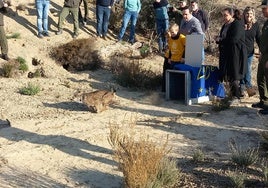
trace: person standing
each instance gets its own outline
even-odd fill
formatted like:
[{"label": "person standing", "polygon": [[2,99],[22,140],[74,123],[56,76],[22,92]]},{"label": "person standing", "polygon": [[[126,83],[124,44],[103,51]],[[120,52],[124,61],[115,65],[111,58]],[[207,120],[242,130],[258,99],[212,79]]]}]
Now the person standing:
[{"label": "person standing", "polygon": [[267,115],[268,113],[268,42],[267,44],[268,38],[268,0],[263,0],[261,4],[262,12],[263,16],[267,19],[264,24],[262,28],[260,39],[260,46],[259,44],[260,54],[258,67],[257,74],[257,81],[260,101],[258,103],[252,104],[252,107],[257,108],[263,108],[258,113]]},{"label": "person standing", "polygon": [[200,21],[192,15],[192,13],[189,7],[187,6],[182,9],[183,19],[180,26],[180,33],[184,35],[189,35],[193,33],[198,34],[203,34],[203,33]]},{"label": "person standing", "polygon": [[234,10],[231,8],[225,8],[222,13],[224,23],[220,31],[220,35],[216,38],[216,42],[219,44],[219,50],[220,54],[219,59],[219,67],[221,80],[228,82],[230,85],[232,101],[231,99],[231,105],[239,103],[241,95],[240,90],[239,83],[240,85],[240,80],[244,77],[246,70],[247,53],[245,43],[245,31],[241,22],[233,17],[234,15]]},{"label": "person standing", "polygon": [[125,0],[124,3],[124,8],[125,10],[123,18],[122,24],[118,37],[118,42],[122,41],[122,39],[124,35],[129,21],[131,21],[130,28],[129,42],[132,44],[134,44],[135,40],[135,28],[140,10],[141,10],[141,4],[140,0]]},{"label": "person standing", "polygon": [[56,34],[59,35],[63,33],[62,28],[63,30],[63,23],[66,17],[71,13],[73,17],[74,21],[74,33],[73,38],[77,38],[79,34],[78,32],[79,30],[78,13],[79,6],[80,2],[80,0],[65,0],[64,3],[64,5],[59,17],[58,28],[58,32],[57,30]]},{"label": "person standing", "polygon": [[250,97],[256,94],[256,90],[252,88],[251,78],[251,74],[252,70],[251,67],[254,54],[254,44],[255,40],[256,42],[259,47],[260,41],[260,28],[258,23],[255,18],[255,12],[254,8],[250,7],[246,7],[243,12],[243,16],[242,19],[244,20],[245,32],[245,43],[247,50],[247,70],[245,76],[241,81],[241,94],[243,95],[245,88],[247,92],[249,97]]},{"label": "person standing", "polygon": [[168,1],[166,0],[155,0],[155,1],[153,4],[153,5],[155,12],[156,25],[156,29],[158,37],[158,42],[159,52],[162,53],[165,49],[167,44],[166,33],[168,29],[169,25],[168,8],[167,9]]},{"label": "person standing", "polygon": [[178,2],[178,6],[179,4],[178,8],[174,7],[170,7],[168,12],[169,18],[170,23],[172,23],[172,22],[177,24],[179,27],[183,18],[182,11],[183,8],[187,6],[187,4],[186,0],[181,0],[179,1]]},{"label": "person standing", "polygon": [[1,58],[7,61],[9,60],[8,53],[8,44],[4,28],[4,17],[3,15],[6,11],[6,7],[8,7],[8,4],[4,2],[1,0],[0,1],[0,38],[1,54],[2,52]]},{"label": "person standing", "polygon": [[202,30],[204,33],[208,30],[209,24],[208,15],[207,17],[207,12],[205,10],[199,9],[198,2],[198,0],[191,0],[192,15],[198,19],[200,21]]},{"label": "person standing", "polygon": [[50,2],[50,0],[36,0],[37,18],[37,22],[38,34],[36,35],[40,38],[43,38],[44,36],[48,37],[50,36],[48,30],[48,17]]},{"label": "person standing", "polygon": [[[88,12],[88,0],[81,0],[80,2],[78,15],[79,19],[79,22],[82,23],[83,27],[84,26],[87,24]],[[83,1],[84,11],[84,17],[83,17],[81,9],[81,5]]]},{"label": "person standing", "polygon": [[109,21],[111,10],[112,5],[113,7],[114,1],[115,0],[97,0],[96,3],[96,8],[97,26],[97,36],[99,37],[103,37],[103,39],[106,39],[106,37],[108,30]]}]

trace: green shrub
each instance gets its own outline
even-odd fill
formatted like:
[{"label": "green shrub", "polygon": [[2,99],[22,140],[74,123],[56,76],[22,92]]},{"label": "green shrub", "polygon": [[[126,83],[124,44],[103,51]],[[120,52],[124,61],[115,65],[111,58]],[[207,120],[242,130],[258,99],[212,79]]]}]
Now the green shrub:
[{"label": "green shrub", "polygon": [[140,55],[144,58],[148,56],[150,52],[150,46],[148,45],[143,45],[140,49]]},{"label": "green shrub", "polygon": [[258,147],[257,149],[253,148],[243,150],[242,148],[237,146],[235,142],[230,142],[230,148],[232,153],[231,156],[231,161],[239,166],[243,167],[247,167],[253,164],[258,160],[259,152]]},{"label": "green shrub", "polygon": [[205,155],[202,150],[198,149],[195,151],[194,150],[193,157],[192,155],[193,160],[195,163],[202,162],[204,161],[205,157]]},{"label": "green shrub", "polygon": [[23,58],[19,56],[19,58],[18,56],[16,60],[19,62],[19,70],[23,71],[24,72],[28,71],[28,68],[29,70],[27,63],[26,65],[26,60]]},{"label": "green shrub", "polygon": [[263,159],[261,162],[261,169],[263,176],[263,178],[265,185],[268,185],[268,164],[267,159]]},{"label": "green shrub", "polygon": [[177,163],[176,160],[167,158],[166,157],[161,161],[160,166],[156,179],[152,182],[148,183],[146,187],[151,188],[156,188],[171,187],[175,187],[173,186],[177,183],[181,176],[181,172],[180,171],[177,167]]},{"label": "green shrub", "polygon": [[20,89],[19,92],[20,93],[24,95],[35,95],[40,92],[40,87],[37,85],[33,85],[35,84],[28,83],[28,84],[27,86]]},{"label": "green shrub", "polygon": [[20,33],[14,33],[8,36],[5,37],[8,39],[13,39],[11,38],[17,39],[21,38]]},{"label": "green shrub", "polygon": [[228,177],[229,177],[231,182],[231,186],[234,188],[244,188],[244,182],[246,178],[246,175],[242,172],[240,172],[236,170],[237,171],[231,172],[228,173]]}]

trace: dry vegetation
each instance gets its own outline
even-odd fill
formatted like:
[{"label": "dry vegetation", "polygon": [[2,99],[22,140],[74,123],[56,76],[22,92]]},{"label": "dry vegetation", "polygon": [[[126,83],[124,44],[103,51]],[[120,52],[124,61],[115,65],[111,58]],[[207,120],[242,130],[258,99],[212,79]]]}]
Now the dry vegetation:
[{"label": "dry vegetation", "polygon": [[[148,135],[142,135],[138,138],[131,130],[133,129],[133,125],[129,126],[127,131],[125,126],[123,132],[120,127],[116,125],[110,125],[110,132],[109,141],[114,151],[114,155],[115,159],[119,164],[119,169],[123,172],[125,185],[127,187],[132,187],[149,188],[153,187],[157,188],[166,187],[172,187],[176,184],[179,179],[179,172],[176,161],[167,158],[167,154],[169,153],[169,149],[167,148],[168,140],[167,140],[161,144],[151,141]],[[128,131],[131,134],[126,134]]]},{"label": "dry vegetation", "polygon": [[74,40],[66,44],[56,47],[55,48],[51,50],[50,56],[54,59],[55,59],[57,63],[65,68],[65,69],[69,71],[96,70],[102,66],[102,62],[95,47],[95,42],[96,42],[95,38],[91,37],[92,38]]},{"label": "dry vegetation", "polygon": [[[137,124],[138,118],[135,118],[134,123],[130,120],[124,123],[124,127],[120,127],[111,123],[109,130],[109,142],[114,152],[113,159],[119,163],[118,169],[123,172],[124,186],[130,188],[137,187],[142,188],[161,187],[196,187],[200,188],[215,187],[267,187],[268,175],[267,148],[268,137],[266,132],[262,133],[263,143],[259,148],[245,148],[232,141],[230,145],[231,158],[217,158],[207,154],[205,150],[199,149],[193,152],[192,158],[170,158],[170,151],[168,139],[163,139],[160,143],[151,140],[147,134],[138,135],[135,131]],[[127,88],[143,90],[145,89],[158,91],[161,82],[161,73],[151,70],[151,67],[144,66],[144,62],[156,54],[151,49],[150,56],[146,56],[145,59],[133,55],[133,49],[130,50],[131,55],[127,56],[125,52],[121,47],[128,44],[123,44],[117,52],[105,59],[96,50],[96,39],[92,37],[91,38],[74,40],[65,44],[53,48],[50,53],[50,57],[67,70],[73,72],[85,70],[95,71],[101,69],[112,72],[114,80],[123,87]],[[27,70],[21,66],[23,59],[19,58],[3,65],[1,69],[1,76],[8,77],[14,77],[19,74],[22,75],[26,74]],[[37,58],[32,58],[32,64],[35,70],[27,73],[29,78],[46,77],[44,69],[44,62]],[[230,107],[227,101],[214,99],[210,113],[214,115]],[[40,86],[29,84],[19,90],[21,94],[34,95],[40,91]],[[149,38],[142,38],[149,44],[156,41],[150,37],[152,27],[144,31],[144,22],[141,21],[146,18],[152,18],[151,15],[142,17],[140,23],[140,32],[144,33]],[[162,122],[158,122],[153,126],[169,131],[173,129],[172,124],[177,121],[169,120],[166,125]],[[118,20],[121,19],[121,11],[111,19],[112,26],[117,27]],[[58,113],[64,105],[69,106],[68,102],[59,103],[54,102]],[[220,7],[210,7],[212,16],[217,14],[213,10]],[[74,89],[72,85],[66,82],[64,87]],[[91,120],[92,116],[86,114],[86,121]],[[143,14],[148,13],[151,7],[146,7],[149,9],[144,9]],[[196,116],[202,118],[203,112],[199,112]],[[65,147],[59,144],[59,146],[51,144],[55,148]],[[70,108],[64,114],[70,115]],[[19,9],[25,9],[24,5],[20,5]],[[181,116],[175,117],[179,119],[187,118]],[[78,103],[74,109],[79,109]],[[82,113],[78,115],[82,116],[86,113]],[[9,163],[3,160],[3,164]],[[149,1],[142,1],[147,4]],[[136,52],[140,50],[135,48]],[[51,93],[53,89],[47,92]],[[175,126],[181,126],[182,123]],[[43,138],[41,133],[39,137]]]}]

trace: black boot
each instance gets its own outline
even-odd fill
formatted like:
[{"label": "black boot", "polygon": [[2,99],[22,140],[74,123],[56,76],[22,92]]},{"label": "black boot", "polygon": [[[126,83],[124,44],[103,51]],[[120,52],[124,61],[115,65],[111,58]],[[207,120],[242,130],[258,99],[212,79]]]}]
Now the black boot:
[{"label": "black boot", "polygon": [[268,115],[268,107],[266,108],[265,108],[261,110],[259,110],[259,113],[264,115]]}]

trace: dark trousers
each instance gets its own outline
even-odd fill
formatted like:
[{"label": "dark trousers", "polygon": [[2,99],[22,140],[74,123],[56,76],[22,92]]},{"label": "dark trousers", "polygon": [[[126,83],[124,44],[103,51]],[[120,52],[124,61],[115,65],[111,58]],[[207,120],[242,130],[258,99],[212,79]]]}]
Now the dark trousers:
[{"label": "dark trousers", "polygon": [[[79,8],[78,16],[79,18],[79,22],[86,22],[87,21],[88,13],[88,4],[87,0],[81,0]],[[82,3],[83,2],[84,7],[84,11],[85,15],[83,16],[81,11],[81,7],[80,7]]]},{"label": "dark trousers", "polygon": [[266,58],[261,58],[259,61],[257,73],[257,82],[260,100],[261,101],[268,105],[268,68],[265,68],[266,60],[267,62]]},{"label": "dark trousers", "polygon": [[240,99],[241,95],[240,84],[240,80],[234,80],[230,82],[231,90],[231,92],[232,96],[237,98]]}]

